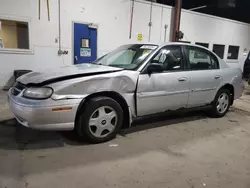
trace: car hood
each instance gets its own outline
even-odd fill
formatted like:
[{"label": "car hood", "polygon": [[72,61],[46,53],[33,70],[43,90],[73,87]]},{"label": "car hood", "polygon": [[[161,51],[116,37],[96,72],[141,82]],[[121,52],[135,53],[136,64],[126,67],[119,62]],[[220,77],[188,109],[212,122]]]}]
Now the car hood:
[{"label": "car hood", "polygon": [[74,65],[51,69],[45,70],[41,72],[32,72],[24,75],[18,78],[17,81],[22,83],[23,84],[28,84],[33,85],[31,84],[38,85],[44,85],[56,82],[75,78],[94,75],[98,74],[102,74],[119,71],[124,70],[121,68],[119,68],[107,66],[92,64],[80,64],[78,65]]}]

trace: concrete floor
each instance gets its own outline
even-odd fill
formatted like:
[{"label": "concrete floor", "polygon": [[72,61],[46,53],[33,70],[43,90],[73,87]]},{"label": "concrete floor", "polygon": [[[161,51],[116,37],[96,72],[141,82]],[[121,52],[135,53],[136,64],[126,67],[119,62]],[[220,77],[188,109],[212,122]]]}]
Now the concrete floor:
[{"label": "concrete floor", "polygon": [[172,115],[168,117],[155,117],[138,122],[137,126],[124,131],[114,140],[107,143],[95,145],[89,145],[76,139],[74,134],[70,132],[37,132],[17,125],[8,109],[5,96],[0,95],[0,118],[0,188],[101,188],[105,187],[112,188],[140,188],[169,188],[197,188],[201,187],[250,188],[250,116],[240,112],[230,111],[225,118],[217,119],[212,119],[200,112]]}]

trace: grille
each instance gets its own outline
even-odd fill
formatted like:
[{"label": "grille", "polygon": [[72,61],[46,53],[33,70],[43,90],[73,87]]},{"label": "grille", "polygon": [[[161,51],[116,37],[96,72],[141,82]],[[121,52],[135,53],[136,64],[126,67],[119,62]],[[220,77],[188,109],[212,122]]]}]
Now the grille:
[{"label": "grille", "polygon": [[16,82],[13,87],[12,92],[13,95],[16,96],[22,91],[26,88],[25,85],[18,82]]}]

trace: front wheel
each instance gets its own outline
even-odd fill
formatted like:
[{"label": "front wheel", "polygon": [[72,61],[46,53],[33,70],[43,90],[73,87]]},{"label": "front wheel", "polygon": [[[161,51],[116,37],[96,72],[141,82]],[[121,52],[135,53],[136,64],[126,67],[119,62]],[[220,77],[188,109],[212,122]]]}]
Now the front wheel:
[{"label": "front wheel", "polygon": [[76,124],[76,130],[78,134],[89,142],[94,143],[99,143],[107,141],[113,139],[116,135],[122,125],[123,121],[123,111],[118,102],[117,102],[111,98],[107,97],[97,97],[89,100],[85,106],[80,112],[78,120]]},{"label": "front wheel", "polygon": [[223,89],[219,90],[212,104],[212,115],[215,117],[222,117],[227,113],[230,106],[230,91],[226,89]]}]

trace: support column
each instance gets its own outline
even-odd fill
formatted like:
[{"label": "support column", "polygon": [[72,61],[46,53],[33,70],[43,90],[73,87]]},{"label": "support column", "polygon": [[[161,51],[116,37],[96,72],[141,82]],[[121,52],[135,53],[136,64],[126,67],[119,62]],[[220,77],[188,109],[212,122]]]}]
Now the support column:
[{"label": "support column", "polygon": [[181,14],[182,0],[175,0],[174,16],[173,19],[172,35],[172,41],[174,42],[178,41],[178,37],[177,37],[176,33],[179,32],[180,28],[180,22]]}]

